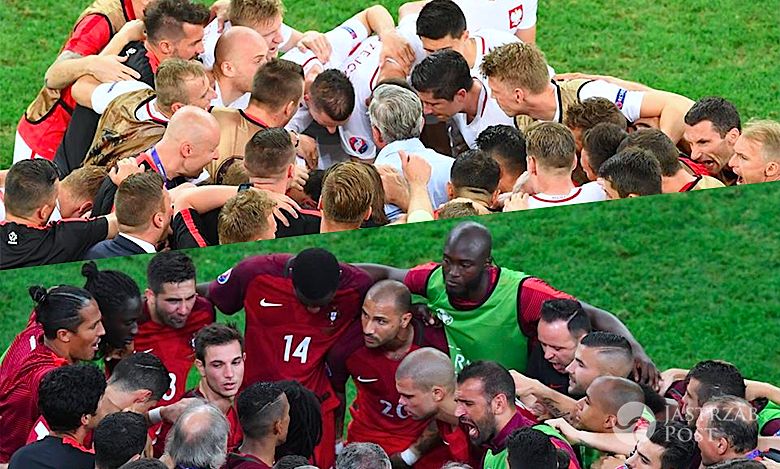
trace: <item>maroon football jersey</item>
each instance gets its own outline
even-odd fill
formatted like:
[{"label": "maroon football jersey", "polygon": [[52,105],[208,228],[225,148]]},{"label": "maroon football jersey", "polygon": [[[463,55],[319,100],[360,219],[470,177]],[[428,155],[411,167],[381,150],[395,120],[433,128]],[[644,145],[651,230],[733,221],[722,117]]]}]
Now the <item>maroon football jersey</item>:
[{"label": "maroon football jersey", "polygon": [[205,298],[198,296],[185,326],[181,329],[177,329],[154,322],[150,316],[148,305],[144,301],[142,318],[139,322],[138,332],[134,340],[134,348],[136,352],[145,352],[152,353],[160,359],[169,372],[171,379],[171,384],[169,389],[162,398],[159,404],[166,405],[179,401],[186,391],[188,373],[194,364],[195,354],[192,343],[194,336],[199,330],[215,321],[215,312],[212,304]]},{"label": "maroon football jersey", "polygon": [[255,456],[238,452],[233,453],[229,453],[224,468],[227,469],[270,469],[272,468]]},{"label": "maroon football jersey", "polygon": [[[334,349],[329,358],[329,366],[333,373],[334,385],[341,393],[347,375],[352,376],[357,392],[356,398],[349,410],[352,418],[347,435],[348,442],[372,442],[380,445],[389,454],[400,452],[408,448],[420,435],[430,422],[413,420],[399,403],[400,396],[396,388],[395,374],[401,360],[393,360],[387,357],[381,348],[369,348],[364,345],[361,322],[356,322],[347,335]],[[448,350],[444,329],[439,328],[425,327],[422,321],[412,321],[414,336],[409,352],[425,347],[434,347],[447,354]]]},{"label": "maroon football jersey", "polygon": [[[0,366],[0,414],[2,430],[0,434],[0,463],[8,463],[13,453],[25,444],[29,434],[40,414],[38,407],[38,389],[40,381],[49,371],[67,364],[67,360],[58,356],[44,344],[42,334],[36,338],[32,350],[21,346],[9,351]],[[30,346],[28,328],[15,339],[14,343],[27,341]]]},{"label": "maroon football jersey", "polygon": [[371,279],[364,271],[350,265],[341,264],[341,274],[339,287],[331,303],[314,315],[297,299],[288,270],[291,254],[249,257],[220,276],[209,286],[209,297],[223,313],[234,314],[244,307],[246,314],[245,349],[246,358],[243,388],[260,381],[296,380],[319,396],[323,404],[323,413],[328,410],[334,397],[326,372],[325,357],[328,350],[339,340],[358,317],[364,296],[371,284]]}]

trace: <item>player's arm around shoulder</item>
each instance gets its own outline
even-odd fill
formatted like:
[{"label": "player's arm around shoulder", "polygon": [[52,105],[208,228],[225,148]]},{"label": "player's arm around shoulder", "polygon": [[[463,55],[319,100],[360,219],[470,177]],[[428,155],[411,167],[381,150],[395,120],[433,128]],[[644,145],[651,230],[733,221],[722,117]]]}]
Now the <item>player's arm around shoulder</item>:
[{"label": "player's arm around shoulder", "polygon": [[684,116],[693,105],[694,101],[684,96],[671,92],[659,90],[650,90],[645,92],[642,101],[640,112],[641,118],[650,117],[658,117],[660,129],[676,143],[682,138],[685,125],[684,120]]},{"label": "player's arm around shoulder", "polygon": [[379,264],[359,263],[353,265],[362,270],[369,276],[374,283],[383,280],[395,280],[401,282],[403,282],[409,269],[403,269]]}]

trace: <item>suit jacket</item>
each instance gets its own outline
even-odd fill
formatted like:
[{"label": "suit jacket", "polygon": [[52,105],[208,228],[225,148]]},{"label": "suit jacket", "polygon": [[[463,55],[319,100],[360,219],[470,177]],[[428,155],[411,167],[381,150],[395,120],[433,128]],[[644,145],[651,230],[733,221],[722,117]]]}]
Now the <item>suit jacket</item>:
[{"label": "suit jacket", "polygon": [[99,259],[123,256],[127,256],[146,253],[143,248],[127,238],[118,235],[114,238],[109,240],[105,240],[95,245],[86,252],[85,259],[88,260]]}]

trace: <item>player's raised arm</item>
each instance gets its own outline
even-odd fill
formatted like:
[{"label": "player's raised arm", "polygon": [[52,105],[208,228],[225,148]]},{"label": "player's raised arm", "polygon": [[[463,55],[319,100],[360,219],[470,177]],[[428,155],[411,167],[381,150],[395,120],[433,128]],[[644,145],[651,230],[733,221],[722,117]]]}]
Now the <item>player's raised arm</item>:
[{"label": "player's raised arm", "polygon": [[611,313],[584,302],[580,301],[592,324],[594,330],[608,331],[623,336],[630,342],[635,360],[634,376],[640,382],[648,385],[655,389],[657,388],[660,378],[660,374],[654,363],[646,353],[643,347],[634,337],[627,327],[616,317]]}]

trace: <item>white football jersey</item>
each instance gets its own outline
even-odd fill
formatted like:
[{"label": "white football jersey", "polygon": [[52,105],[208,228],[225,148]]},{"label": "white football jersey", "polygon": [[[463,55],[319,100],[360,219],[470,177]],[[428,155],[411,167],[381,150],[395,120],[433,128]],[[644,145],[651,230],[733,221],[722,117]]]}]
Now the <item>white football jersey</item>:
[{"label": "white football jersey", "polygon": [[471,69],[472,76],[481,77],[480,67],[486,55],[494,49],[500,46],[521,41],[515,36],[505,31],[489,29],[486,29],[469,35],[476,41],[476,53],[474,65]]},{"label": "white football jersey", "polygon": [[601,186],[596,182],[590,182],[578,187],[573,188],[568,194],[562,195],[551,195],[540,193],[530,196],[528,200],[529,209],[551,207],[576,204],[601,201],[606,200],[606,194]]},{"label": "white football jersey", "polygon": [[491,29],[508,31],[513,34],[519,29],[527,29],[535,26],[537,13],[537,0],[454,0],[465,14],[468,31],[475,32],[481,29]]},{"label": "white football jersey", "polygon": [[143,89],[152,89],[150,86],[143,82],[136,80],[126,80],[110,83],[102,83],[95,88],[91,96],[92,109],[99,114],[103,114],[112,101],[123,94]]},{"label": "white football jersey", "polygon": [[486,80],[482,80],[477,77],[473,77],[478,80],[481,87],[477,112],[474,118],[468,123],[466,113],[458,113],[452,117],[453,123],[457,126],[459,131],[469,148],[476,148],[476,140],[480,133],[488,127],[494,125],[503,124],[513,126],[513,118],[506,115],[500,108],[497,103],[490,95],[490,91]]},{"label": "white football jersey", "polygon": [[297,47],[284,54],[281,58],[297,63],[303,67],[305,74],[315,65],[319,65],[323,69],[336,68],[340,68],[350,55],[368,36],[368,31],[363,23],[354,18],[350,18],[336,28],[324,34],[328,40],[332,49],[331,55],[328,62],[324,64],[317,59],[313,52],[309,51],[301,52]]},{"label": "white football jersey", "polygon": [[[355,90],[355,107],[350,118],[339,130],[342,148],[348,155],[362,159],[374,159],[376,155],[376,148],[373,141],[366,100],[370,97],[379,77],[380,59],[382,43],[377,36],[372,36],[365,41],[354,51],[343,65],[342,70],[350,80]],[[424,59],[425,53],[421,42],[416,34],[416,23],[417,15],[408,15],[399,24],[397,30],[410,44],[415,53],[415,65]]]},{"label": "white football jersey", "polygon": [[603,80],[595,80],[582,85],[578,92],[579,101],[583,101],[592,97],[600,97],[608,99],[614,103],[618,107],[629,122],[634,122],[640,118],[640,114],[642,101],[645,95],[644,91],[630,91],[622,88],[618,85],[607,82]]}]

